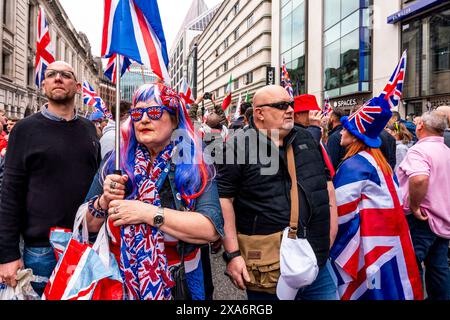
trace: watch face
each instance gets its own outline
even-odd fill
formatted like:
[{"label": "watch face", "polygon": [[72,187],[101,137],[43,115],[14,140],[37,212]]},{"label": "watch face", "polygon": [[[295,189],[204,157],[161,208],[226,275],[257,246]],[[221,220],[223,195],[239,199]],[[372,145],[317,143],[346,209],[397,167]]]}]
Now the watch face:
[{"label": "watch face", "polygon": [[156,226],[160,225],[164,223],[164,216],[158,215],[157,214],[154,218],[154,225]]}]

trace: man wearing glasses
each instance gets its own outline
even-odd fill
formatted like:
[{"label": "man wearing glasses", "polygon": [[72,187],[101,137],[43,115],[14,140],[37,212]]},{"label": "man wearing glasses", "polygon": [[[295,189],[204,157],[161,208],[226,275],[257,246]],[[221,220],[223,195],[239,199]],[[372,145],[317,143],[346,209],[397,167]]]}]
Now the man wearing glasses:
[{"label": "man wearing glasses", "polygon": [[[46,285],[45,278],[49,277],[56,264],[55,256],[48,240],[50,228],[55,226],[72,229],[76,212],[87,193],[100,161],[100,146],[94,125],[86,119],[76,115],[75,106],[75,95],[80,91],[81,87],[71,66],[63,61],[56,61],[48,66],[42,83],[48,103],[43,106],[40,112],[26,118],[17,123],[9,138],[9,148],[6,156],[4,177],[1,194],[0,213],[0,283],[15,287],[17,283],[15,277],[19,268],[32,268],[34,274],[41,277],[42,282],[32,283],[33,288],[41,296]],[[18,245],[21,234],[24,240],[24,250],[22,255]]]},{"label": "man wearing glasses", "polygon": [[[219,166],[218,175],[219,194],[225,223],[225,236],[223,240],[225,251],[223,256],[227,264],[226,273],[235,286],[243,290],[247,289],[248,300],[277,300],[275,292],[278,279],[268,275],[267,288],[258,290],[248,282],[264,278],[254,268],[248,267],[242,254],[246,254],[248,259],[263,259],[264,249],[249,252],[240,250],[237,233],[251,236],[258,235],[262,236],[276,233],[283,230],[290,225],[291,209],[291,181],[288,169],[288,151],[292,145],[298,185],[299,216],[297,237],[307,238],[315,254],[319,271],[317,278],[312,284],[298,291],[296,299],[325,300],[336,299],[336,288],[326,266],[330,243],[330,210],[327,183],[327,175],[320,148],[306,129],[294,127],[294,102],[285,89],[279,86],[267,86],[257,91],[253,99],[254,113],[248,129],[238,131],[228,143],[224,152],[227,156],[224,165]],[[263,170],[268,167],[267,161],[262,161],[260,150],[255,152],[255,148],[271,149],[271,161],[279,162],[278,168],[269,174]],[[252,155],[259,155],[256,160]]]}]

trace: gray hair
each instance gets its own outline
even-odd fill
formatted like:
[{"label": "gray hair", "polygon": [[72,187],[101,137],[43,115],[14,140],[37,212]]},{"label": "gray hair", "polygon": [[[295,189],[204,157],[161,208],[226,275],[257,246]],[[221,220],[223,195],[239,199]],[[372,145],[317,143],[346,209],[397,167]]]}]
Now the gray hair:
[{"label": "gray hair", "polygon": [[443,136],[444,132],[447,128],[448,127],[446,115],[443,112],[434,110],[432,111],[428,111],[422,114],[421,120],[423,123],[427,131],[438,134],[438,135]]}]

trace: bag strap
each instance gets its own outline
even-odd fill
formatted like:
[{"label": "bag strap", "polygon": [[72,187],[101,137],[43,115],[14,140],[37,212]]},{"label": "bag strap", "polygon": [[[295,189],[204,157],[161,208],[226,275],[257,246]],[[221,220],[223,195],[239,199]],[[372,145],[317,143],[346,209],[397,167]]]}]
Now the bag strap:
[{"label": "bag strap", "polygon": [[288,237],[292,239],[296,239],[297,235],[299,214],[299,202],[297,180],[294,156],[293,149],[292,145],[289,145],[287,151],[288,161],[288,168],[289,174],[291,178],[291,211],[289,228]]}]

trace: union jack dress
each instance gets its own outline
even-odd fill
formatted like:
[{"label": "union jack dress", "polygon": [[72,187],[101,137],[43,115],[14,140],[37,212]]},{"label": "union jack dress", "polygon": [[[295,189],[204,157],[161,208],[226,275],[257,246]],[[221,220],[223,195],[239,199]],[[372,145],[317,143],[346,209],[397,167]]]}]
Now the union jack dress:
[{"label": "union jack dress", "polygon": [[337,284],[340,300],[416,300],[423,299],[422,285],[407,222],[403,211],[398,183],[395,176],[384,174],[378,166],[374,158],[369,152],[363,151],[348,159],[340,166],[333,181],[335,186],[339,220],[338,234],[330,252],[332,274]]}]

